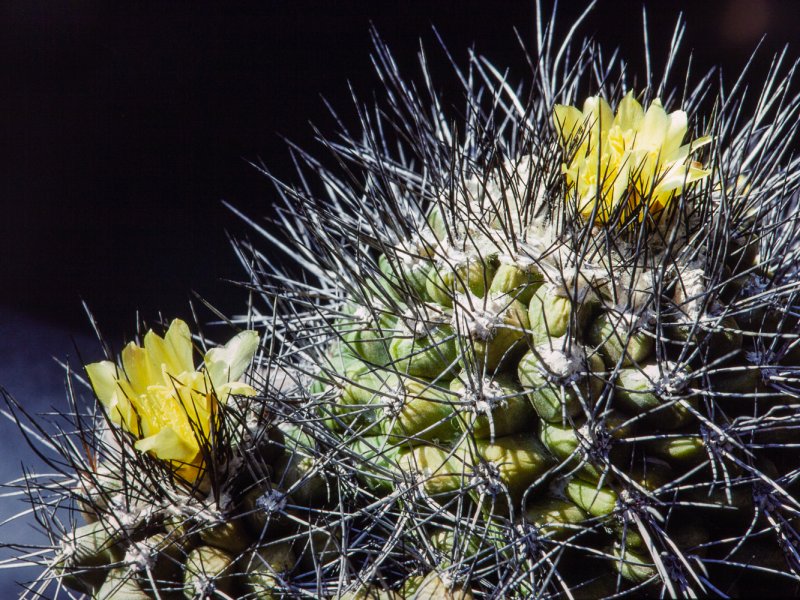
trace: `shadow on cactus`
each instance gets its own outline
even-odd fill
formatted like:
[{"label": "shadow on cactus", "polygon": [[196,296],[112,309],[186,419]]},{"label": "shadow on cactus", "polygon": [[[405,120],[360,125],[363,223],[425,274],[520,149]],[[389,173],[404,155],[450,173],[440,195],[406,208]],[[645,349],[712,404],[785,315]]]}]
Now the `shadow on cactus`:
[{"label": "shadow on cactus", "polygon": [[[206,404],[184,401],[210,381],[220,388],[208,353],[204,375],[182,354],[156,364],[179,363],[197,377],[158,379],[182,416],[171,432],[157,425],[163,414],[122,400],[116,388],[138,387],[132,349],[121,373],[110,363],[88,369],[107,419],[73,411],[71,430],[51,438],[34,419],[31,425],[59,456],[56,480],[27,477],[32,506],[55,542],[40,587],[65,585],[104,598],[117,594],[197,597],[466,598],[553,598],[746,596],[765,589],[784,595],[798,594],[798,393],[800,389],[798,160],[792,157],[800,105],[790,86],[794,68],[777,58],[752,117],[747,115],[741,91],[710,93],[709,77],[693,83],[646,73],[646,86],[572,30],[558,46],[554,18],[541,19],[522,86],[477,54],[457,69],[461,106],[453,106],[436,92],[424,53],[420,81],[405,80],[376,33],[374,59],[385,94],[373,108],[356,102],[362,129],[322,141],[334,167],[294,147],[301,185],[274,182],[285,206],[273,230],[249,221],[303,271],[295,280],[250,242],[236,244],[256,298],[247,318],[270,332],[257,364],[260,390],[234,385],[229,401],[203,394]],[[232,364],[256,347],[239,337],[215,355]],[[88,525],[62,523],[57,509],[72,502],[86,511]],[[677,65],[677,45],[671,46],[666,64]]]}]

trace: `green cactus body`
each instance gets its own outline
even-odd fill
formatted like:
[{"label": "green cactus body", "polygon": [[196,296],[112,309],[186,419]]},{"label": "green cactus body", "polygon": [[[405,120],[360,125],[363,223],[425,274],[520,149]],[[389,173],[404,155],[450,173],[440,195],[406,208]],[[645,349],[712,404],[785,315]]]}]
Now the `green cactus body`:
[{"label": "green cactus body", "polygon": [[501,262],[492,280],[489,290],[490,294],[505,294],[524,305],[528,306],[536,290],[544,281],[544,276],[532,265],[523,268],[517,264]]},{"label": "green cactus body", "polygon": [[123,555],[120,544],[121,532],[111,530],[108,525],[101,521],[94,521],[78,528],[69,533],[62,544],[62,552],[56,558],[51,568],[63,581],[65,585],[78,591],[93,592],[101,586],[105,578],[107,568],[120,560]]},{"label": "green cactus body", "polygon": [[591,369],[594,365],[587,363],[585,357],[579,352],[569,353],[546,346],[541,346],[523,356],[518,367],[518,376],[523,388],[528,394],[533,406],[540,418],[552,422],[561,422],[580,413],[584,407],[589,408],[595,400],[598,388]]},{"label": "green cactus body", "polygon": [[467,257],[453,269],[449,261],[442,261],[441,265],[435,266],[429,273],[426,289],[429,297],[435,302],[447,308],[453,308],[453,298],[459,294],[470,294],[477,297],[483,297],[492,282],[496,267],[494,261],[477,255],[473,257]]},{"label": "green cactus body", "polygon": [[383,433],[388,436],[388,442],[395,444],[416,444],[430,442],[449,442],[455,437],[456,429],[453,420],[453,405],[449,393],[436,387],[433,383],[404,378],[393,394],[387,394],[385,401],[389,415],[382,420]]},{"label": "green cactus body", "polygon": [[662,365],[651,364],[637,368],[623,368],[618,371],[614,396],[615,404],[624,410],[637,414],[644,415],[663,429],[675,429],[686,425],[694,419],[693,412],[697,407],[697,399],[681,397],[666,398],[669,392],[664,393],[658,388],[670,384],[662,382],[674,381],[683,382],[687,376],[687,370],[678,368],[669,363]]},{"label": "green cactus body", "polygon": [[197,598],[235,596],[237,587],[236,566],[236,557],[220,549],[209,546],[201,546],[191,551],[187,557],[184,574],[184,597],[188,600]]},{"label": "green cactus body", "polygon": [[536,289],[530,301],[529,308],[529,317],[532,334],[535,343],[541,343],[552,338],[560,338],[564,336],[570,331],[576,335],[580,335],[590,317],[591,309],[588,303],[582,302],[577,305],[569,295],[572,291],[568,292],[557,286],[546,283]]},{"label": "green cactus body", "polygon": [[408,452],[408,445],[404,442],[397,444],[390,443],[386,434],[368,437],[357,437],[348,443],[348,447],[354,456],[364,459],[363,469],[359,473],[359,477],[369,488],[379,492],[391,492],[394,488],[396,478],[400,472],[400,464],[401,454]]},{"label": "green cactus body", "polygon": [[461,489],[468,477],[467,468],[462,457],[451,449],[428,445],[419,445],[400,456],[399,461],[401,471],[413,480],[420,482],[426,493],[433,496],[455,492]]},{"label": "green cactus body", "polygon": [[445,324],[435,324],[419,323],[416,331],[398,336],[392,343],[390,349],[394,368],[399,372],[414,377],[418,377],[433,380],[440,378],[446,378],[455,364],[457,355],[455,337],[452,328]]},{"label": "green cactus body", "polygon": [[598,347],[606,363],[610,367],[620,364],[624,367],[628,367],[634,364],[640,364],[652,354],[654,347],[654,339],[652,333],[639,329],[629,333],[621,333],[631,330],[628,321],[635,320],[629,315],[604,312],[592,322],[587,336],[590,343]]},{"label": "green cactus body", "polygon": [[491,439],[530,430],[536,425],[537,418],[530,402],[519,386],[508,375],[477,381],[471,380],[463,373],[450,382],[450,390],[458,396],[458,401],[464,405],[458,423],[465,432],[469,433],[476,439]]},{"label": "green cactus body", "polygon": [[[537,480],[551,465],[551,460],[547,452],[534,435],[527,433],[521,433],[490,440],[475,440],[475,454],[472,459],[474,469],[483,464],[490,466],[490,472],[486,476],[490,486],[495,484],[494,477],[508,492],[514,501],[518,502],[527,488]],[[464,447],[465,456],[469,453]]]},{"label": "green cactus body", "polygon": [[541,533],[555,539],[562,539],[585,530],[581,524],[587,519],[587,513],[571,501],[559,498],[549,497],[528,504],[525,514],[525,520],[536,526]]},{"label": "green cactus body", "polygon": [[618,497],[617,493],[608,488],[602,487],[598,488],[598,484],[587,482],[577,478],[573,478],[567,484],[565,490],[567,497],[579,507],[587,513],[595,517],[606,517],[613,513],[617,506]]},{"label": "green cactus body", "polygon": [[390,260],[384,253],[379,258],[379,268],[383,275],[379,283],[381,289],[386,291],[389,296],[399,300],[412,296],[421,302],[430,299],[427,288],[434,268],[432,262],[425,257],[398,252],[398,258]]},{"label": "green cactus body", "polygon": [[280,579],[295,567],[296,559],[295,555],[290,543],[283,542],[257,548],[251,553],[243,556],[240,560],[240,569],[243,574],[244,586],[248,593],[259,600],[271,600],[281,598],[283,594]]},{"label": "green cactus body", "polygon": [[124,567],[110,570],[103,584],[97,592],[95,596],[96,600],[148,600],[153,597],[145,591],[136,579],[132,577],[129,571]]},{"label": "green cactus body", "polygon": [[[539,16],[528,86],[474,52],[457,75],[459,107],[439,96],[423,52],[423,80],[408,84],[377,34],[374,61],[387,94],[371,108],[358,103],[363,131],[352,128],[323,143],[333,155],[322,161],[297,151],[301,185],[280,185],[282,232],[265,232],[270,242],[297,261],[287,270],[249,243],[236,246],[251,278],[247,313],[229,320],[263,328],[265,344],[251,331],[209,351],[195,370],[193,353],[208,342],[178,327],[127,346],[119,360],[86,365],[101,411],[86,410],[79,393],[70,400],[72,432],[59,421],[47,443],[56,477],[26,476],[28,500],[53,541],[63,538],[62,507],[90,521],[55,545],[40,584],[45,597],[49,580],[94,597],[207,597],[432,598],[690,597],[776,589],[797,594],[800,335],[800,160],[786,151],[800,131],[800,103],[777,59],[751,118],[736,91],[707,116],[685,112],[709,104],[708,79],[675,91],[649,81],[670,81],[669,73],[636,75],[570,29],[565,40],[556,39],[562,23]],[[28,412],[0,391],[20,424]],[[649,87],[618,94],[631,81],[647,81]]]},{"label": "green cactus body", "polygon": [[457,331],[461,334],[462,346],[459,350],[465,367],[481,370],[491,374],[513,363],[528,349],[527,334],[530,322],[525,307],[519,302],[507,296],[490,296],[485,299],[469,296],[457,296],[454,314]]},{"label": "green cactus body", "polygon": [[613,564],[618,573],[624,578],[635,583],[641,583],[649,580],[655,578],[657,572],[652,560],[640,551],[636,551],[627,547],[623,548],[616,544],[612,547]]}]

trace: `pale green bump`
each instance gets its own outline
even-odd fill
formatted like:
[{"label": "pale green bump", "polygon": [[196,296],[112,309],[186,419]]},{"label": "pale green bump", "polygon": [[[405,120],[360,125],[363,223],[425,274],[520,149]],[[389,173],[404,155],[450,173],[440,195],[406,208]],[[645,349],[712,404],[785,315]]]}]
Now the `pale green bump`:
[{"label": "pale green bump", "polygon": [[390,352],[394,362],[393,366],[398,372],[417,377],[433,380],[445,376],[452,371],[457,355],[456,342],[453,330],[448,324],[432,324],[428,327],[422,326],[418,333],[407,332],[394,339],[390,347]]},{"label": "pale green bump", "polygon": [[551,460],[547,451],[536,438],[535,433],[531,432],[511,435],[493,440],[475,440],[475,448],[480,458],[490,464],[497,470],[500,480],[505,486],[515,501],[519,500],[530,485],[540,478],[543,474],[552,464]]},{"label": "pale green bump", "polygon": [[458,396],[457,402],[469,404],[459,408],[460,414],[457,419],[458,425],[476,439],[488,439],[493,436],[500,437],[524,431],[532,431],[538,419],[528,398],[509,375],[501,375],[493,378],[470,382],[466,374],[462,373],[460,377],[453,379],[449,389]]},{"label": "pale green bump", "polygon": [[427,286],[433,267],[432,262],[423,256],[416,257],[406,256],[398,251],[399,260],[394,258],[390,260],[386,255],[382,254],[379,258],[379,268],[385,278],[377,284],[392,297],[404,303],[410,295],[418,301],[427,301],[430,297],[427,290]]},{"label": "pale green bump", "polygon": [[[565,424],[548,422],[543,420],[539,424],[539,438],[548,450],[560,461],[569,461],[565,472],[569,472],[581,462],[582,456],[579,450],[582,435],[588,435],[588,432],[579,431],[574,425],[569,423]],[[600,479],[603,473],[603,469],[591,463],[585,462],[575,475],[587,481],[596,482]]]},{"label": "pale green bump", "polygon": [[240,560],[240,569],[244,575],[244,584],[246,591],[259,600],[277,600],[283,597],[281,579],[294,568],[297,559],[290,543],[286,542],[278,542],[264,545],[245,555]]},{"label": "pale green bump", "polygon": [[682,368],[679,373],[672,363],[663,363],[660,368],[656,363],[638,367],[622,368],[617,371],[617,378],[615,382],[614,397],[615,406],[636,414],[647,415],[648,420],[664,429],[673,429],[681,427],[691,422],[694,418],[691,408],[696,408],[697,399],[688,397],[663,397],[659,389],[660,381],[670,377],[685,377],[686,368]]},{"label": "pale green bump", "polygon": [[528,504],[525,513],[525,521],[537,527],[540,533],[554,539],[562,539],[582,530],[580,525],[587,517],[586,512],[571,501],[565,499],[548,497]]},{"label": "pale green bump", "polygon": [[595,318],[588,330],[588,341],[600,351],[609,367],[613,367],[619,364],[624,367],[640,363],[646,359],[652,354],[654,346],[654,339],[651,333],[641,328],[635,328],[632,332],[629,323],[630,318],[625,315],[605,312]]},{"label": "pale green bump", "polygon": [[127,567],[119,567],[110,570],[103,584],[97,592],[95,596],[95,600],[149,600],[153,597],[145,591]]},{"label": "pale green bump", "polygon": [[588,408],[593,405],[603,387],[603,381],[599,374],[594,372],[597,361],[593,356],[588,359],[577,352],[569,355],[558,350],[552,350],[546,346],[540,346],[524,355],[518,366],[518,376],[523,388],[528,394],[533,406],[540,418],[553,422],[561,422],[580,413],[582,409],[582,400]]},{"label": "pale green bump", "polygon": [[388,436],[383,435],[355,437],[347,442],[347,446],[352,453],[359,458],[359,469],[357,474],[360,480],[369,488],[376,491],[390,492],[394,489],[396,479],[400,471],[399,463],[401,454],[408,449],[408,444],[404,442],[397,444],[389,443]]},{"label": "pale green bump", "polygon": [[[475,298],[466,299],[460,302],[455,311],[463,337],[461,342],[464,366],[491,373],[513,362],[528,349],[528,340],[529,322],[527,310],[520,302],[507,298],[490,296],[485,301]],[[469,307],[468,302],[474,305]]]},{"label": "pale green bump", "polygon": [[565,493],[570,500],[587,513],[595,517],[605,517],[613,513],[617,505],[618,496],[613,490],[603,487],[598,488],[596,483],[592,483],[584,481],[578,478],[573,478],[567,484],[565,488]]},{"label": "pale green bump", "polygon": [[388,349],[397,331],[396,318],[376,320],[370,317],[366,323],[352,322],[351,330],[343,334],[344,342],[349,345],[353,352],[366,363],[371,366],[375,365],[385,366],[392,360]]},{"label": "pale green bump", "polygon": [[623,548],[620,543],[614,543],[612,547],[611,552],[613,559],[612,563],[615,570],[626,580],[636,583],[642,583],[651,579],[657,576],[657,571],[651,559],[645,552],[637,550],[627,546]]},{"label": "pale green bump", "polygon": [[529,304],[536,289],[542,285],[544,278],[534,265],[524,268],[514,264],[503,263],[499,266],[492,280],[489,290],[491,294],[507,294],[525,305]]},{"label": "pale green bump", "polygon": [[474,559],[481,551],[482,546],[480,538],[475,534],[459,530],[449,529],[438,529],[431,534],[429,539],[432,547],[443,557],[446,564],[455,560],[467,560]]},{"label": "pale green bump", "polygon": [[437,265],[428,272],[428,279],[426,287],[428,295],[433,301],[443,306],[451,308],[456,295],[468,293],[477,297],[483,297],[488,289],[493,278],[496,267],[492,258],[473,256],[453,268],[446,263]]},{"label": "pale green bump", "polygon": [[414,447],[409,451],[400,455],[398,462],[402,471],[421,484],[426,493],[432,496],[451,493],[461,489],[469,477],[469,473],[463,459],[463,452],[456,451],[431,445],[422,445]]},{"label": "pale green bump", "polygon": [[667,436],[651,441],[650,445],[653,451],[658,454],[669,460],[677,461],[679,463],[695,463],[703,460],[707,458],[704,441],[700,436],[681,435],[677,436]]},{"label": "pale green bump", "polygon": [[199,531],[199,536],[204,544],[226,551],[232,554],[237,554],[244,550],[252,541],[244,524],[242,518],[237,518],[233,519],[227,519],[213,525],[204,528]]},{"label": "pale green bump", "polygon": [[51,565],[53,571],[66,586],[77,591],[92,593],[100,587],[105,577],[107,567],[121,560],[123,556],[121,545],[121,532],[112,529],[102,521],[96,521],[77,528],[66,535],[61,545],[61,550]]},{"label": "pale green bump", "polygon": [[296,426],[285,423],[282,427],[286,437],[286,454],[276,463],[273,475],[273,482],[292,496],[299,504],[307,506],[319,506],[329,500],[330,492],[327,480],[321,475],[317,466],[315,447],[316,443],[313,438]]},{"label": "pale green bump", "polygon": [[236,597],[236,558],[229,553],[217,548],[209,546],[200,546],[190,552],[187,558],[184,572],[183,585],[183,596],[188,600],[209,596],[214,593],[220,595],[225,594],[231,597]]},{"label": "pale green bump", "polygon": [[383,433],[387,435],[390,443],[397,444],[403,443],[448,442],[453,439],[456,433],[456,425],[453,418],[454,408],[451,394],[435,386],[432,382],[415,380],[404,378],[390,397],[385,398],[386,408],[381,422]]},{"label": "pale green bump", "polygon": [[333,408],[333,413],[338,421],[348,427],[373,434],[379,433],[379,426],[383,411],[383,406],[394,393],[399,385],[399,378],[389,371],[377,370],[372,370],[353,376],[350,381],[344,383],[341,394]]},{"label": "pale green bump", "polygon": [[529,303],[529,321],[534,343],[541,343],[549,339],[560,338],[570,331],[570,327],[578,328],[571,333],[579,338],[591,313],[591,308],[589,302],[580,302],[576,307],[574,302],[567,296],[558,292],[555,287],[549,284],[544,284],[536,289]]}]

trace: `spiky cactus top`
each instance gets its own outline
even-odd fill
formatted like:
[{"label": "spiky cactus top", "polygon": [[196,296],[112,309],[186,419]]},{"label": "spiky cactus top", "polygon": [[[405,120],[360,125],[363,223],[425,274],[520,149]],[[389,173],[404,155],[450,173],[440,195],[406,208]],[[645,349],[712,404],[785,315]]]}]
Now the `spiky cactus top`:
[{"label": "spiky cactus top", "polygon": [[[454,113],[434,91],[424,58],[421,85],[403,80],[386,48],[376,39],[376,63],[387,99],[374,110],[359,106],[362,130],[327,141],[336,169],[298,150],[302,185],[276,184],[285,204],[276,227],[258,230],[304,269],[297,281],[250,243],[237,246],[264,306],[251,309],[246,322],[268,326],[261,393],[220,407],[217,423],[184,431],[189,448],[176,443],[153,444],[150,420],[134,421],[90,373],[118,441],[82,434],[106,457],[105,470],[76,459],[75,447],[65,443],[57,448],[79,476],[52,484],[29,478],[34,504],[53,530],[57,519],[42,497],[79,499],[88,507],[90,551],[83,553],[71,528],[57,540],[47,576],[90,593],[147,595],[467,598],[745,595],[765,586],[784,594],[798,593],[797,481],[800,470],[794,432],[800,427],[798,325],[798,161],[789,156],[800,107],[777,60],[752,118],[743,116],[740,95],[719,93],[714,111],[708,110],[707,80],[679,97],[664,79],[640,90],[604,61],[593,43],[554,45],[554,21],[539,23],[529,85],[517,88],[489,62],[473,54],[465,71],[458,70],[466,105]],[[191,430],[203,432],[196,449]]]},{"label": "spiky cactus top", "polygon": [[[331,452],[327,460],[354,479],[347,484],[373,495],[370,509],[395,523],[378,559],[383,577],[374,586],[406,592],[431,571],[453,591],[485,597],[745,594],[764,584],[789,593],[797,592],[797,454],[792,439],[798,422],[797,161],[785,155],[796,128],[798,104],[775,65],[753,118],[743,118],[737,97],[719,97],[715,119],[703,121],[697,109],[707,104],[705,83],[679,99],[663,82],[641,91],[628,88],[624,69],[617,77],[590,44],[566,67],[547,30],[538,40],[530,92],[520,92],[487,61],[473,56],[461,79],[466,102],[459,119],[448,116],[425,73],[421,90],[404,81],[379,41],[376,63],[387,89],[387,106],[361,112],[363,131],[327,142],[342,168],[334,172],[302,152],[299,157],[324,185],[278,186],[287,203],[280,222],[295,241],[290,252],[308,274],[301,284],[288,284],[259,253],[242,248],[282,345],[281,362],[293,372],[298,388],[287,395]],[[585,88],[600,92],[581,102]]]}]

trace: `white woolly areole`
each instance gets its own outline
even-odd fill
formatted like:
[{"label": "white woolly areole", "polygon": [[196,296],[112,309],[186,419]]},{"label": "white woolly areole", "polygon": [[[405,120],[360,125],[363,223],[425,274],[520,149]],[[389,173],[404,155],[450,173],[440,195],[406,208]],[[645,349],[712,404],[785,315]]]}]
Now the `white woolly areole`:
[{"label": "white woolly areole", "polygon": [[394,251],[392,258],[396,257],[405,268],[413,269],[424,263],[431,253],[430,243],[420,237],[415,235],[414,237],[408,240],[400,240],[394,244],[395,253]]},{"label": "white woolly areole", "polygon": [[490,415],[493,410],[499,406],[505,406],[507,402],[506,394],[502,387],[489,378],[485,378],[475,386],[467,386],[459,393],[459,397],[467,404],[469,409],[477,414],[485,414]]},{"label": "white woolly areole", "polygon": [[702,315],[702,301],[706,291],[705,273],[703,269],[688,267],[679,271],[679,275],[674,296],[674,301],[691,322],[696,320]]},{"label": "white woolly areole", "polygon": [[567,380],[574,377],[584,371],[584,354],[574,346],[570,353],[557,349],[551,348],[549,344],[545,344],[536,348],[536,354],[541,360],[548,374],[551,374],[563,380]]},{"label": "white woolly areole", "polygon": [[129,567],[131,571],[140,572],[150,570],[155,563],[155,556],[158,552],[153,552],[154,549],[149,546],[144,542],[133,542],[126,552],[124,561]]},{"label": "white woolly areole", "polygon": [[510,306],[507,295],[491,295],[486,298],[481,298],[468,294],[457,294],[455,298],[452,320],[453,327],[457,330],[468,334],[473,340],[488,341],[494,338],[498,326],[502,324]]},{"label": "white woolly areole", "polygon": [[450,317],[445,315],[440,307],[426,303],[421,312],[418,308],[416,312],[410,308],[399,317],[399,329],[401,334],[406,334],[418,339],[423,338],[434,332],[438,326],[449,323]]},{"label": "white woolly areole", "polygon": [[542,269],[545,276],[544,290],[545,294],[565,298],[572,298],[577,302],[582,302],[599,283],[602,279],[600,270],[588,264],[582,265],[580,269],[572,266],[557,268],[545,262]]},{"label": "white woolly areole", "polygon": [[650,383],[655,391],[660,394],[667,396],[680,393],[686,386],[688,382],[688,373],[676,364],[670,361],[666,361],[660,364],[650,364],[642,367],[631,376],[638,383]]},{"label": "white woolly areole", "polygon": [[256,499],[255,505],[261,510],[270,514],[282,511],[285,507],[287,503],[287,494],[273,488],[273,489],[267,491]]},{"label": "white woolly areole", "polygon": [[391,418],[397,417],[401,412],[405,404],[406,389],[400,384],[394,394],[387,394],[382,399],[384,413]]}]

